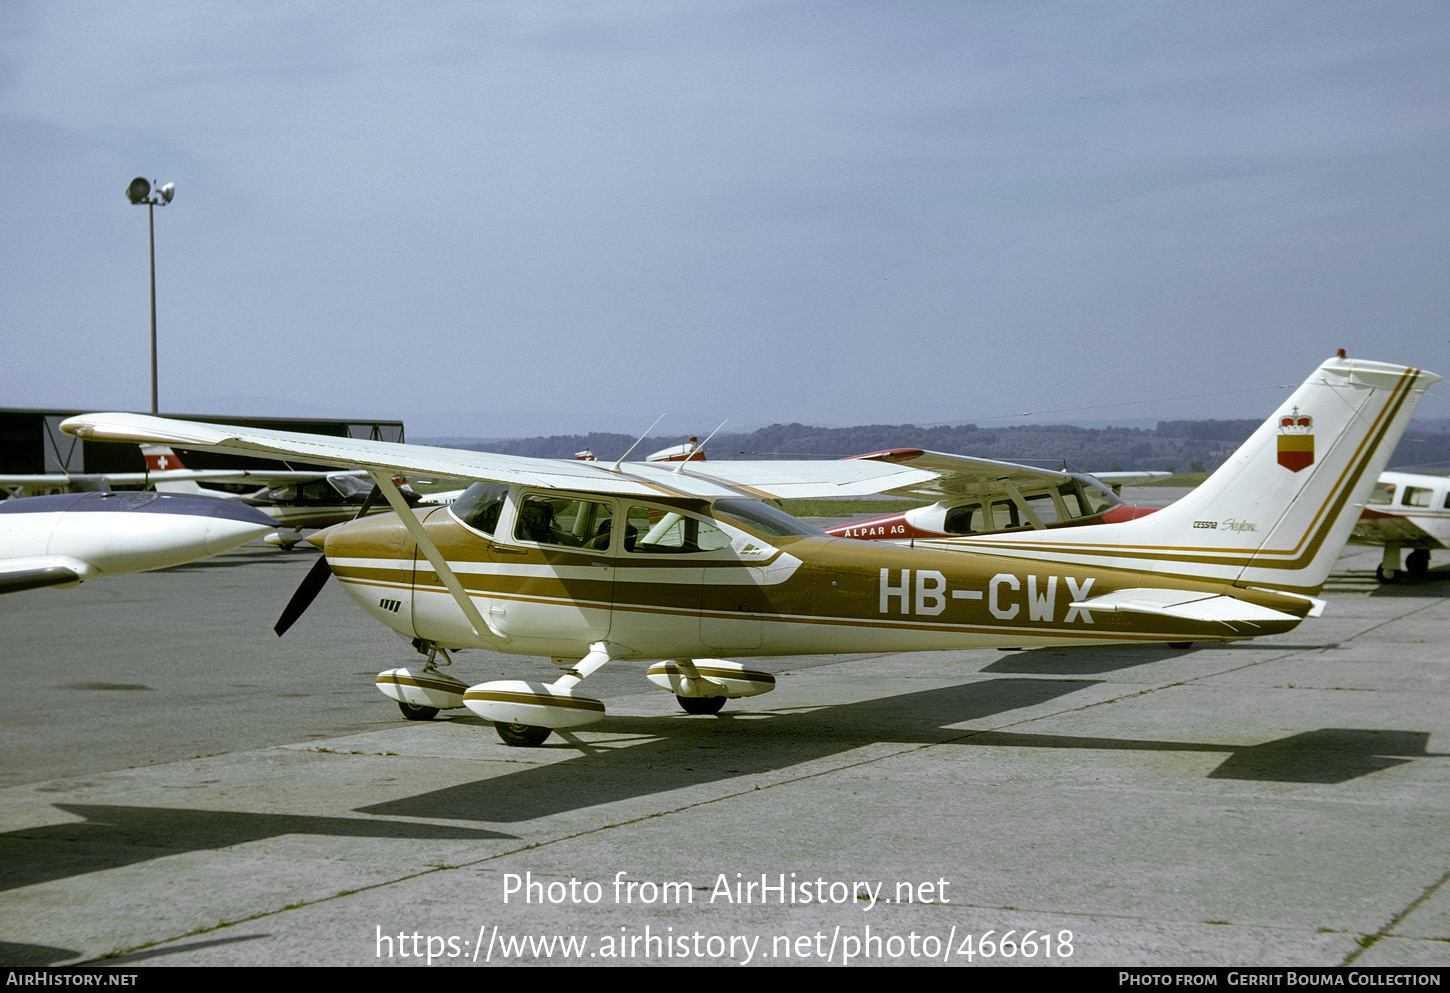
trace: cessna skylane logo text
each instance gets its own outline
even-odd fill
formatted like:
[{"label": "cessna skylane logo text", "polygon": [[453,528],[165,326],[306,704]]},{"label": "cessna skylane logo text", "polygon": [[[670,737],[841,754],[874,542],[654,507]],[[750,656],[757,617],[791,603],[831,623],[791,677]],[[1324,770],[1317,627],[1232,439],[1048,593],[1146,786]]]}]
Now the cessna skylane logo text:
[{"label": "cessna skylane logo text", "polygon": [[[986,601],[989,612],[999,620],[1055,621],[1060,582],[1066,589],[1065,603],[1086,599],[1094,582],[1093,577],[1080,581],[1070,577],[1028,575],[1025,580],[1013,574],[997,574],[988,581],[985,593],[979,589],[948,589],[945,575],[936,570],[916,570],[913,584],[913,569],[899,570],[899,578],[893,583],[892,570],[883,567],[880,571],[880,613],[914,614],[920,616],[935,616],[944,613],[948,600]],[[1093,623],[1089,609],[1069,605],[1062,623]]]}]

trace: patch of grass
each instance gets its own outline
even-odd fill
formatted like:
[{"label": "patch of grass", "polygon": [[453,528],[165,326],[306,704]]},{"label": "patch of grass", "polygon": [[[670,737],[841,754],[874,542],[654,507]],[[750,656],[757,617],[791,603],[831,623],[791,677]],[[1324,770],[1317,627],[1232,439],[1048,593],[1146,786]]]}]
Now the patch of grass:
[{"label": "patch of grass", "polygon": [[1148,487],[1196,487],[1202,483],[1209,477],[1210,473],[1177,473],[1173,476],[1158,480],[1152,480],[1133,485]]}]

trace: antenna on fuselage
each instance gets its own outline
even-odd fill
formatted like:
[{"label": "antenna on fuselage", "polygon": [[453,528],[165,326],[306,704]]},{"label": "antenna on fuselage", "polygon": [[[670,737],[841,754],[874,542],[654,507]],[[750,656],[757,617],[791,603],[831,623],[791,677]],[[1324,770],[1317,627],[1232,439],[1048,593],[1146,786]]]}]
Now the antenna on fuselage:
[{"label": "antenna on fuselage", "polygon": [[704,442],[697,444],[686,458],[682,460],[674,471],[675,474],[681,474],[684,468],[694,457],[695,453],[702,453],[706,445],[723,426],[728,422],[728,417],[706,438]]},{"label": "antenna on fuselage", "polygon": [[636,440],[616,462],[609,471],[615,472],[619,472],[622,463],[627,456],[647,437],[649,433],[663,418],[666,414],[662,413],[640,438]]}]

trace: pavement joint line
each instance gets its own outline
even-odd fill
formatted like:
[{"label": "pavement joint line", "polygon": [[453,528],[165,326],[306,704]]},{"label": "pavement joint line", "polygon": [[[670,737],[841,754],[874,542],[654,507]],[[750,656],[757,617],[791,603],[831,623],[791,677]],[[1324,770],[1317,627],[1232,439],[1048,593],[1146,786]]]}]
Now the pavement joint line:
[{"label": "pavement joint line", "polygon": [[[161,949],[183,941],[312,906],[457,869],[473,868],[560,842],[586,838],[599,832],[667,817],[780,786],[788,786],[915,753],[944,744],[959,744],[984,734],[1002,731],[1111,703],[1127,701],[1162,689],[1186,686],[1199,681],[1336,647],[1443,604],[1442,600],[1432,600],[1350,634],[1335,643],[1296,648],[1171,683],[1143,687],[1106,699],[1024,716],[988,727],[965,729],[940,740],[905,744],[882,753],[866,756],[698,800],[669,809],[592,826],[570,833],[531,842],[456,865],[431,865],[414,872],[230,920],[225,920],[170,938],[152,940],[124,950],[114,950],[77,964],[108,962],[150,949]],[[1349,966],[1441,890],[1450,877],[1448,871],[1374,934],[1358,936],[1357,946],[1340,965]],[[1075,919],[1146,920],[1136,915],[1050,910],[1032,911],[1013,906],[1012,913],[1039,913]],[[1258,924],[1228,924],[1260,931],[1296,931],[1300,929]],[[825,660],[805,668],[867,660],[878,656]],[[305,745],[300,750],[333,754],[350,754],[321,747]],[[1042,674],[1039,678],[1065,682],[1092,682]],[[1196,927],[1218,922],[1182,920],[1177,923]],[[1008,909],[964,905],[978,910],[999,911]],[[351,754],[376,755],[383,753],[355,752]],[[825,708],[807,707],[809,711]]]},{"label": "pavement joint line", "polygon": [[[308,901],[302,901],[274,910],[260,912],[237,921],[220,922],[214,927],[199,930],[171,939],[108,954],[92,961],[110,960],[135,952],[238,925],[443,872],[476,867],[498,859],[650,820],[658,819],[758,792],[822,777],[939,746],[961,742],[982,734],[1000,731],[1041,720],[1147,695],[1162,689],[1185,686],[1202,679],[1225,674],[1292,657],[1306,651],[1322,650],[1322,645],[1312,649],[1303,648],[1184,680],[1141,690],[1044,714],[1033,715],[988,728],[975,728],[938,742],[920,743],[808,773],[687,804],[668,810],[592,827],[585,830],[530,843],[505,852],[498,852],[477,860],[444,867],[435,867]],[[1449,872],[1354,953],[1342,964],[1347,965],[1423,902],[1450,877]],[[1343,640],[1350,640],[1384,625],[1376,624]],[[1433,603],[1404,613],[1401,618],[1432,607]]]},{"label": "pavement joint line", "polygon": [[433,866],[422,871],[350,889],[312,900],[299,901],[273,910],[262,911],[234,921],[223,921],[214,926],[197,929],[174,938],[155,941],[132,948],[117,950],[74,964],[81,965],[121,958],[127,955],[235,926],[410,881],[446,871],[477,867],[496,860],[603,832],[657,819],[782,786],[802,782],[961,740],[978,734],[1007,728],[1039,718],[1025,718],[999,727],[979,729],[939,742],[931,742],[902,747],[887,754],[873,756],[765,784],[694,802],[670,809],[601,825],[527,844],[475,860],[448,866]]},{"label": "pavement joint line", "polygon": [[1450,871],[1447,871],[1440,879],[1428,886],[1417,899],[1413,901],[1403,910],[1397,914],[1376,933],[1356,939],[1358,947],[1341,963],[1341,967],[1351,966],[1365,952],[1380,940],[1388,936],[1390,932],[1437,892],[1450,878]]},{"label": "pavement joint line", "polygon": [[1363,635],[1368,634],[1392,623],[1397,623],[1416,614],[1443,604],[1443,600],[1432,600],[1420,607],[1409,610],[1392,618],[1386,619],[1349,636],[1345,641],[1351,641]]}]

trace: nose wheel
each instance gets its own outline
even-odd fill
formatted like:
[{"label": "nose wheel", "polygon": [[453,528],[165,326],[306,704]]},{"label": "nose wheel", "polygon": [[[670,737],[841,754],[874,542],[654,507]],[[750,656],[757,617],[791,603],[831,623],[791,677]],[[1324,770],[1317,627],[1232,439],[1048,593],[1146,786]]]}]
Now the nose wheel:
[{"label": "nose wheel", "polygon": [[726,696],[707,697],[687,697],[677,695],[677,700],[684,711],[694,715],[711,715],[719,713],[727,700]]},{"label": "nose wheel", "polygon": [[429,721],[435,718],[439,712],[438,708],[416,705],[403,701],[398,701],[399,708],[404,718],[411,721]]},{"label": "nose wheel", "polygon": [[494,727],[501,740],[508,745],[516,747],[536,747],[542,744],[551,734],[552,728],[514,723],[495,722]]}]

